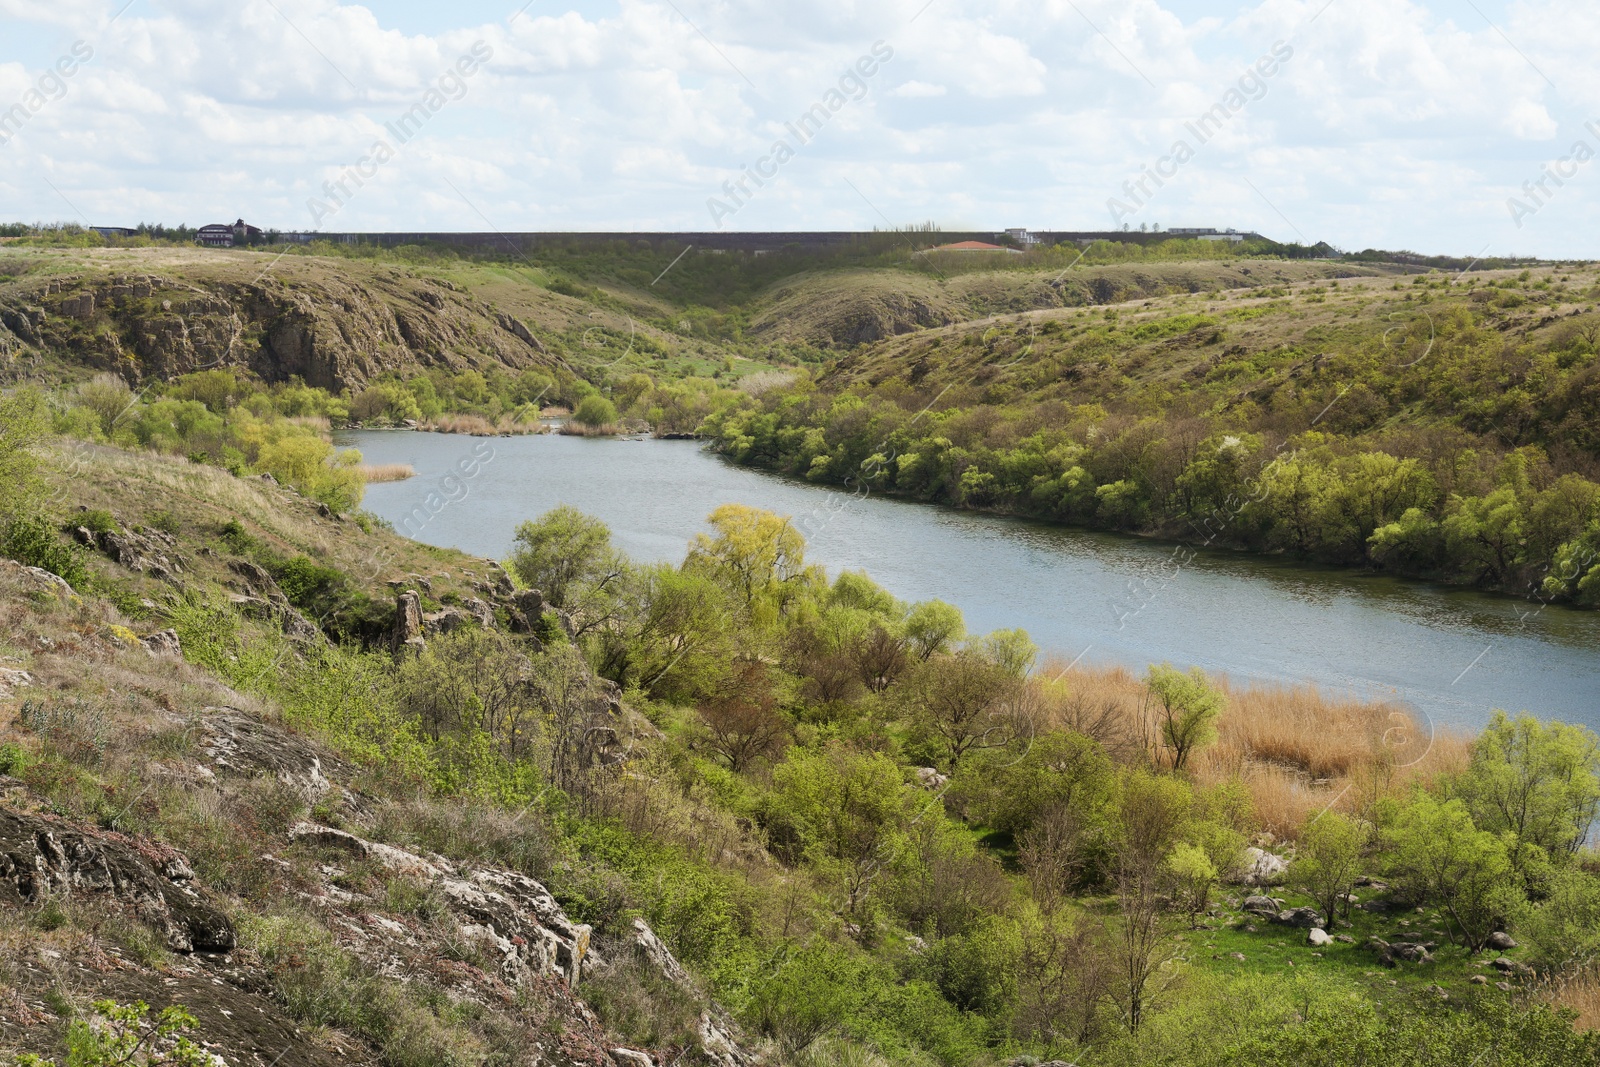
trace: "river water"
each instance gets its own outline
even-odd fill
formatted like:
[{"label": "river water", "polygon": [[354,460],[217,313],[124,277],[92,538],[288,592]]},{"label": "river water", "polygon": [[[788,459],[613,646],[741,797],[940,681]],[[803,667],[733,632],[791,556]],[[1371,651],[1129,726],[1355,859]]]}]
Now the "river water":
[{"label": "river water", "polygon": [[1600,727],[1600,612],[1578,611],[1452,588],[1319,568],[1230,552],[1198,552],[1164,544],[869,496],[864,498],[731,465],[693,442],[546,436],[486,439],[402,431],[340,433],[339,444],[359,447],[368,463],[410,463],[417,478],[369,487],[364,506],[420,541],[504,559],[518,524],[565,502],[608,523],[617,545],[635,559],[678,562],[714,507],[741,502],[791,516],[807,538],[807,559],[835,573],[860,568],[904,601],[940,598],[960,606],[972,632],[1021,626],[1045,651],[1065,660],[1123,664],[1140,671],[1152,661],[1197,666],[1241,680],[1313,682],[1325,691],[1402,700],[1443,726],[1479,727],[1496,707]]}]

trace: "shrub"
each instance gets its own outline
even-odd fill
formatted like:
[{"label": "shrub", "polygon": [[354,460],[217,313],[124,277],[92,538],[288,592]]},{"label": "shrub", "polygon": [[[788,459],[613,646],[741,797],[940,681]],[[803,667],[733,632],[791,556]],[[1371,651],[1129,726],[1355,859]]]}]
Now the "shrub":
[{"label": "shrub", "polygon": [[594,394],[584,398],[579,404],[573,416],[574,421],[592,428],[598,428],[615,424],[618,417],[617,410],[610,400],[598,394]]},{"label": "shrub", "polygon": [[16,518],[6,528],[3,542],[5,555],[25,565],[41,568],[64,579],[75,588],[83,586],[89,580],[81,550],[62,541],[50,525],[40,518]]}]

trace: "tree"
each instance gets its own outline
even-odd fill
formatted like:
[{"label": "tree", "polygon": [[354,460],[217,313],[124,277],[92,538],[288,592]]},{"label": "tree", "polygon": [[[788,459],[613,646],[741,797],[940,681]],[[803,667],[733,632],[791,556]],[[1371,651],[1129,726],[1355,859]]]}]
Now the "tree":
[{"label": "tree", "polygon": [[1168,861],[1193,804],[1190,791],[1183,781],[1135,770],[1123,779],[1118,815],[1113,869],[1121,915],[1112,926],[1111,946],[1114,969],[1112,988],[1130,1032],[1137,1032],[1151,1002],[1164,986],[1162,978],[1175,950],[1162,895]]},{"label": "tree", "polygon": [[1453,935],[1473,953],[1481,949],[1509,912],[1521,901],[1512,878],[1512,868],[1505,843],[1495,834],[1476,827],[1465,804],[1459,798],[1442,801],[1422,790],[1400,811],[1390,832],[1393,881],[1413,895],[1435,900],[1448,912],[1454,927]]},{"label": "tree", "polygon": [[1216,724],[1226,706],[1223,693],[1210,685],[1204,673],[1197,667],[1184,674],[1167,664],[1150,666],[1146,680],[1148,693],[1157,703],[1157,713],[1163,745],[1172,751],[1172,766],[1175,771],[1183,771],[1192,753],[1214,741],[1217,735]]},{"label": "tree", "polygon": [[1204,849],[1198,845],[1188,842],[1179,842],[1166,859],[1166,872],[1173,887],[1175,901],[1188,917],[1191,928],[1196,927],[1200,915],[1207,911],[1211,892],[1219,878],[1219,871]]},{"label": "tree", "polygon": [[1600,814],[1600,738],[1586,728],[1553,722],[1546,724],[1525,713],[1514,720],[1498,710],[1474,743],[1468,769],[1454,782],[1454,793],[1464,800],[1476,826],[1495,833],[1508,833],[1512,836],[1511,866],[1524,879],[1541,855],[1563,860],[1579,852]]},{"label": "tree", "polygon": [[[185,1007],[175,1005],[164,1008],[155,1019],[148,1019],[149,1007],[143,1000],[125,1006],[108,999],[93,1002],[96,1019],[75,1019],[67,1030],[68,1067],[208,1067],[217,1059],[187,1034],[198,1026],[197,1020]],[[54,1067],[54,1062],[25,1052],[16,1058],[20,1067]]]},{"label": "tree", "polygon": [[906,681],[903,691],[916,732],[939,752],[945,766],[954,771],[966,754],[975,749],[1001,747],[1010,743],[1017,733],[1014,717],[1010,715],[1012,699],[1021,691],[1022,683],[1007,669],[976,653],[965,651],[932,658],[920,666]]},{"label": "tree", "polygon": [[787,733],[787,724],[777,710],[778,700],[769,668],[760,662],[746,661],[736,666],[731,677],[719,695],[701,706],[699,712],[704,729],[705,744],[735,773],[742,771],[755,760],[772,755],[781,748]]},{"label": "tree", "polygon": [[102,373],[79,385],[75,391],[77,402],[93,413],[101,433],[107,438],[111,437],[119,420],[126,415],[137,399],[133,391],[119,375]]},{"label": "tree", "polygon": [[967,800],[971,816],[984,825],[1015,836],[1025,835],[1047,811],[1058,808],[1073,812],[1089,825],[1105,826],[1112,805],[1114,781],[1112,763],[1102,748],[1089,738],[1071,731],[1053,731],[1023,740],[1024,750],[1019,757],[1007,749],[995,749],[969,762],[958,782],[958,792]]},{"label": "tree", "polygon": [[527,656],[502,632],[471,627],[431,639],[420,653],[403,661],[397,671],[397,694],[400,706],[417,720],[426,734],[435,740],[448,736],[468,737],[480,731],[488,736],[508,760],[518,760],[532,749],[539,723],[530,683],[531,667]]},{"label": "tree", "polygon": [[702,568],[726,580],[731,589],[752,609],[759,603],[781,605],[787,594],[806,577],[804,558],[804,538],[788,519],[771,512],[739,504],[719,506],[708,519],[716,531],[715,537],[699,534],[691,544],[685,567]]},{"label": "tree", "polygon": [[1332,928],[1342,903],[1345,913],[1349,908],[1347,898],[1353,889],[1370,835],[1369,825],[1334,811],[1324,812],[1301,830],[1297,843],[1296,856],[1289,870],[1290,881],[1308,895],[1316,904],[1328,928]]},{"label": "tree", "polygon": [[1025,678],[1032,669],[1040,651],[1024,629],[1001,629],[986,635],[975,643],[974,651],[984,656],[1018,679]]},{"label": "tree", "polygon": [[878,875],[895,863],[905,850],[913,798],[895,761],[881,754],[857,752],[836,743],[819,752],[793,752],[774,772],[774,806],[767,816],[769,834],[777,851],[806,860],[845,889],[845,911],[854,914],[863,906]]},{"label": "tree", "polygon": [[904,624],[904,634],[914,654],[924,661],[939,653],[948,651],[965,637],[965,627],[962,614],[958,608],[942,601],[933,600],[918,603],[912,606]]},{"label": "tree", "polygon": [[517,529],[509,567],[525,584],[541,591],[546,602],[559,608],[576,608],[589,593],[617,580],[624,569],[621,558],[611,545],[609,529],[599,520],[586,515],[571,506],[561,505],[534,521],[524,522]]}]

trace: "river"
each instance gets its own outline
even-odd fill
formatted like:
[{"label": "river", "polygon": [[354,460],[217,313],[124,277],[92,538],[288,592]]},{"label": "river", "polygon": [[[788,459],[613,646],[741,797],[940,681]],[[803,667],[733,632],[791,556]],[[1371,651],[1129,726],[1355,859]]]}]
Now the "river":
[{"label": "river", "polygon": [[[368,463],[410,463],[418,477],[369,487],[364,506],[420,541],[504,559],[518,524],[565,502],[608,523],[617,545],[637,560],[678,562],[714,507],[735,501],[790,515],[807,537],[807,559],[837,572],[860,568],[903,600],[943,599],[960,606],[972,631],[1023,627],[1044,650],[1067,662],[1120,663],[1140,671],[1152,661],[1197,666],[1241,680],[1312,682],[1327,692],[1402,700],[1441,726],[1480,728],[1495,707],[1600,727],[1600,614],[1444,587],[1221,551],[1194,552],[1176,546],[870,496],[864,498],[730,465],[695,442],[545,436],[485,439],[402,431],[341,432],[338,443],[359,448]],[[455,473],[476,456],[484,457],[470,478]]]}]

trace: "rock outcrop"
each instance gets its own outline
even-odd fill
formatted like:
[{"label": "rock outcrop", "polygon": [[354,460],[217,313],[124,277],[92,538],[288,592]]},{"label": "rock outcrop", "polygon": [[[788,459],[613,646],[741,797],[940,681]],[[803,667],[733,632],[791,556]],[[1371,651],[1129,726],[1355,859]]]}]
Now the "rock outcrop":
[{"label": "rock outcrop", "polygon": [[231,922],[192,886],[193,873],[179,854],[145,845],[142,851],[129,839],[110,831],[97,831],[0,807],[0,905],[32,904],[55,892],[99,894],[131,910],[139,919],[160,933],[171,950],[182,953],[201,952],[226,953],[235,947],[237,939]]},{"label": "rock outcrop", "polygon": [[[497,365],[513,368],[553,365],[556,360],[524,321],[431,280],[391,270],[339,269],[327,263],[284,261],[269,271],[246,270],[222,260],[191,265],[184,275],[85,273],[34,280],[25,276],[0,287],[0,350],[18,351],[28,347],[70,352],[93,367],[142,379],[170,377],[217,365],[246,368],[273,382],[296,377],[329,390],[356,388],[385,371],[414,372],[436,364],[459,370]],[[136,252],[122,257],[132,264],[140,262]]]}]

